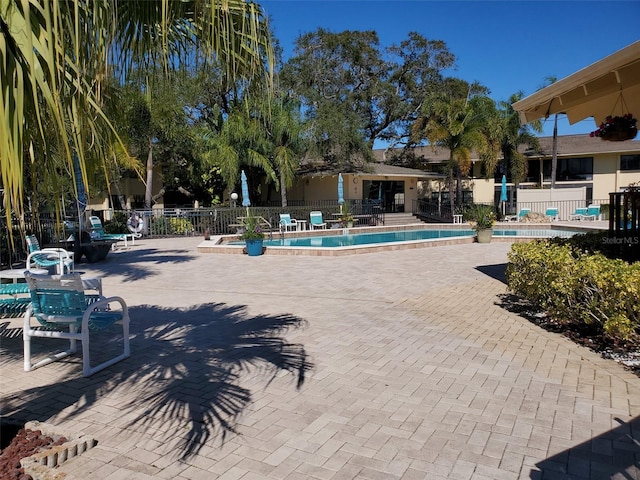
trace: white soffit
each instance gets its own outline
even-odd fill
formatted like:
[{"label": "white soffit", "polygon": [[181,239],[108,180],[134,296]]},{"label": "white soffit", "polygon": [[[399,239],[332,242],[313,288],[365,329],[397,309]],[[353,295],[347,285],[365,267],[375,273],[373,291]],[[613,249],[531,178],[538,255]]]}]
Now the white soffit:
[{"label": "white soffit", "polygon": [[571,124],[592,116],[598,126],[606,116],[632,113],[636,118],[640,117],[640,40],[569,76],[564,78],[513,104],[513,108],[519,112],[520,119],[523,124],[558,113],[566,113]]}]

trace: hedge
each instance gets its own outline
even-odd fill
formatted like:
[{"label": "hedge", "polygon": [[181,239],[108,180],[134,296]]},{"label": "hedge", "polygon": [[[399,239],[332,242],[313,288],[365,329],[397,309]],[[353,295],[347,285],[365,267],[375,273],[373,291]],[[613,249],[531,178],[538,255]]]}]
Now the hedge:
[{"label": "hedge", "polygon": [[617,259],[610,259],[599,253],[578,252],[569,245],[560,245],[548,240],[538,240],[533,242],[513,244],[508,255],[509,262],[506,271],[507,285],[512,292],[525,298],[561,322],[583,322],[607,336],[627,340],[640,333],[640,262],[630,263]]}]

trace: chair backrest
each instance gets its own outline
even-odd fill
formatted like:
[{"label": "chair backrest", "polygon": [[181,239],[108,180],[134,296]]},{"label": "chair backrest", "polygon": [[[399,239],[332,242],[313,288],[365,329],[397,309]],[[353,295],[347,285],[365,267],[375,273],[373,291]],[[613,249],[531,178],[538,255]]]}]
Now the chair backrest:
[{"label": "chair backrest", "polygon": [[29,252],[32,253],[41,250],[38,239],[35,235],[27,235],[26,237],[26,241],[29,248]]},{"label": "chair backrest", "polygon": [[575,213],[575,215],[586,215],[588,211],[588,209],[587,208],[576,208]]},{"label": "chair backrest", "polygon": [[80,274],[74,273],[67,275],[42,275],[25,272],[25,277],[30,289],[31,303],[33,310],[33,314],[42,325],[51,326],[51,320],[70,322],[80,322],[87,305],[85,298],[84,289]]},{"label": "chair backrest", "polygon": [[319,225],[324,223],[323,221],[322,212],[320,211],[311,211],[310,214],[310,223],[315,225]]},{"label": "chair backrest", "polygon": [[552,207],[550,207],[546,209],[546,211],[545,215],[548,216],[554,216],[558,215],[558,208]]},{"label": "chair backrest", "polygon": [[103,226],[101,221],[99,217],[95,216],[90,216],[89,219],[91,227],[91,239],[97,239],[103,237],[105,234]]},{"label": "chair backrest", "polygon": [[596,216],[600,214],[600,206],[598,205],[589,205],[586,213],[588,215],[596,215]]},{"label": "chair backrest", "polygon": [[530,210],[532,209],[524,207],[526,208],[521,208],[518,216],[521,218],[525,216],[532,211]]},{"label": "chair backrest", "polygon": [[289,226],[293,224],[290,214],[280,214],[280,222],[282,225]]}]

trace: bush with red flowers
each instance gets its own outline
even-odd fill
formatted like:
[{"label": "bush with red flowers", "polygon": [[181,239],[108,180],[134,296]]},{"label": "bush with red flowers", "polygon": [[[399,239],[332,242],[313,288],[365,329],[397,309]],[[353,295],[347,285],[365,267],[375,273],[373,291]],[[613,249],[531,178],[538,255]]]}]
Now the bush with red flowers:
[{"label": "bush with red flowers", "polygon": [[635,138],[637,131],[636,120],[630,112],[621,116],[607,116],[605,120],[598,129],[590,133],[590,137],[599,137],[604,140],[617,141],[622,141]]}]

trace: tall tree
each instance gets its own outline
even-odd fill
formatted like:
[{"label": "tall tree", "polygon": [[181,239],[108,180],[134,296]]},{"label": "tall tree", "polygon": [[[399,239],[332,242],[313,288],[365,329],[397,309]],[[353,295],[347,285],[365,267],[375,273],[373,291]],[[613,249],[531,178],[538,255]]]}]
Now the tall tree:
[{"label": "tall tree", "polygon": [[[413,142],[418,143],[426,139],[430,145],[443,147],[449,150],[448,173],[450,206],[453,214],[456,204],[462,204],[462,178],[468,174],[472,165],[471,160],[473,151],[479,152],[484,161],[489,165],[494,164],[497,156],[496,139],[497,132],[487,129],[487,120],[495,117],[495,108],[492,101],[484,96],[476,95],[476,92],[483,92],[484,88],[476,84],[469,84],[457,79],[449,79],[442,90],[433,94],[427,98],[421,110],[421,114],[413,125]],[[454,178],[456,187],[455,202],[454,201]]]},{"label": "tall tree", "polygon": [[[557,146],[558,138],[557,130],[558,118],[557,112],[554,116],[554,123],[553,136],[552,153],[551,176],[551,189],[555,188],[556,177],[557,173],[557,156],[558,144]],[[554,83],[558,80],[556,76],[548,76],[545,80],[545,84],[543,88]]]},{"label": "tall tree", "polygon": [[304,126],[299,113],[299,108],[291,99],[274,98],[270,109],[262,109],[267,114],[264,120],[267,139],[268,156],[271,160],[279,179],[279,186],[282,207],[287,207],[287,189],[292,186],[296,177],[296,172],[307,148],[307,143],[304,134]]},{"label": "tall tree", "polygon": [[[102,81],[117,67],[117,78],[125,78],[132,65],[162,64],[168,72],[180,64],[195,60],[194,48],[201,47],[198,57],[207,61],[212,59],[223,68],[230,80],[260,76],[270,78],[265,68],[265,59],[271,64],[270,36],[266,20],[258,4],[243,0],[147,0],[143,2],[112,0],[51,2],[47,0],[0,0],[0,51],[5,62],[0,77],[3,86],[0,90],[0,169],[8,221],[12,210],[19,215],[23,211],[24,164],[26,155],[35,163],[47,163],[51,149],[62,151],[68,165],[72,166],[72,151],[79,156],[85,185],[87,181],[84,153],[87,147],[109,149],[113,142],[96,132],[105,131],[99,124],[106,125],[111,132],[116,133],[101,107]],[[53,136],[48,136],[43,125],[46,118],[54,123]],[[38,136],[39,142],[32,141],[26,133]],[[110,158],[106,153],[97,157]]]},{"label": "tall tree", "polygon": [[280,191],[282,206],[287,207],[287,189],[293,185],[296,173],[307,147],[304,126],[299,113],[299,106],[289,98],[284,98],[284,93],[276,90],[276,95],[265,94],[260,98],[257,94],[249,101],[236,104],[231,113],[222,120],[222,126],[218,132],[212,132],[206,140],[205,155],[210,166],[219,168],[228,188],[232,189],[236,186],[242,167],[247,166],[256,178],[262,171],[262,180],[266,179],[268,185],[275,184],[275,189]]},{"label": "tall tree", "polygon": [[[276,181],[277,175],[269,158],[268,154],[269,150],[265,136],[264,126],[260,118],[251,111],[246,104],[241,103],[236,105],[225,119],[219,131],[215,132],[210,131],[204,138],[203,155],[206,161],[210,166],[218,169],[228,189],[233,191],[240,179],[240,173],[243,166],[254,168],[262,172],[272,181]],[[255,187],[256,182],[250,182],[250,188]]]},{"label": "tall tree", "polygon": [[542,124],[539,119],[521,126],[518,112],[513,109],[512,104],[523,98],[524,93],[520,91],[511,95],[508,101],[503,101],[499,102],[498,106],[500,113],[502,128],[502,133],[501,148],[505,169],[511,173],[511,179],[516,186],[525,179],[527,172],[527,162],[526,158],[519,150],[520,145],[527,145],[531,148],[535,149],[539,149],[539,142],[536,136],[531,132],[542,133]]},{"label": "tall tree", "polygon": [[441,80],[440,71],[453,65],[454,58],[442,41],[430,41],[416,33],[410,33],[408,39],[400,44],[382,50],[376,31],[346,31],[336,34],[320,28],[315,32],[303,35],[297,39],[295,53],[284,66],[281,76],[283,85],[302,99],[303,111],[310,124],[311,136],[318,155],[337,170],[352,169],[360,162],[370,159],[375,139],[394,141],[407,136],[407,126],[416,118],[424,98]]}]

